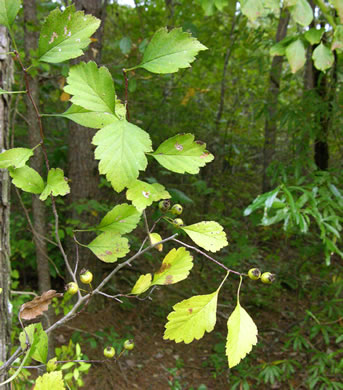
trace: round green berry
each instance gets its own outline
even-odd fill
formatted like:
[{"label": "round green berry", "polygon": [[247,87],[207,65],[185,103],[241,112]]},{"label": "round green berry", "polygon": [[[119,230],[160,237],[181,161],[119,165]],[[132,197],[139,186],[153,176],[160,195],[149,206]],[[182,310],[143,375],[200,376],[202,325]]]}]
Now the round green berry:
[{"label": "round green berry", "polygon": [[254,280],[258,280],[261,276],[261,271],[257,268],[252,268],[248,271],[248,275],[250,279]]},{"label": "round green berry", "polygon": [[80,277],[80,281],[84,284],[90,284],[92,282],[93,278],[93,273],[88,270],[83,270],[85,271],[81,271]]},{"label": "round green berry", "polygon": [[270,284],[274,282],[275,280],[275,274],[273,274],[269,272],[266,272],[261,275],[261,281],[266,284]]},{"label": "round green berry", "polygon": [[124,349],[129,350],[127,351],[131,351],[134,347],[134,341],[132,340],[125,340],[124,345]]},{"label": "round green berry", "polygon": [[115,355],[115,348],[113,347],[109,347],[109,346],[105,348],[103,353],[106,358],[113,358]]},{"label": "round green berry", "polygon": [[171,209],[171,212],[175,215],[181,215],[183,211],[183,207],[179,204],[174,204]]},{"label": "round green berry", "polygon": [[184,226],[184,223],[182,219],[178,218],[177,218],[172,221],[173,225],[177,227],[181,227]]},{"label": "round green berry", "polygon": [[73,295],[75,295],[78,291],[79,290],[78,286],[75,282],[71,282],[67,284],[65,288],[68,294]]},{"label": "round green berry", "polygon": [[170,207],[170,201],[168,200],[163,200],[161,201],[160,201],[158,206],[161,211],[164,212],[168,211]]}]

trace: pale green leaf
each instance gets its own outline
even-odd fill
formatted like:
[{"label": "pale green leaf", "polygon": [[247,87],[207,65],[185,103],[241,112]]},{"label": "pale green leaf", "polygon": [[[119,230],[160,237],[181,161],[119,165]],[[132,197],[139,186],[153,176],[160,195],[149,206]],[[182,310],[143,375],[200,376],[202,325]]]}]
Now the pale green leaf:
[{"label": "pale green leaf", "polygon": [[23,166],[25,167],[14,169],[9,169],[9,173],[12,179],[12,183],[18,188],[22,189],[23,191],[36,194],[41,194],[45,186],[42,178],[37,171],[27,166]]},{"label": "pale green leaf", "polygon": [[174,340],[176,343],[184,341],[187,344],[191,343],[194,339],[198,340],[203,337],[205,331],[210,332],[214,329],[216,321],[217,299],[219,290],[218,290],[211,294],[194,296],[189,299],[180,302],[173,306],[173,311],[167,317],[168,321],[165,327],[164,339]]},{"label": "pale green leaf", "polygon": [[330,0],[330,1],[336,10],[340,20],[340,23],[343,23],[343,0]]},{"label": "pale green leaf", "polygon": [[165,189],[163,185],[156,183],[151,184],[138,180],[136,180],[130,184],[128,189],[126,193],[126,198],[132,201],[133,205],[140,211],[142,211],[153,203],[162,199],[168,199],[172,197]]},{"label": "pale green leaf", "polygon": [[134,206],[125,203],[116,206],[109,212],[107,213],[96,228],[97,229],[105,232],[106,231],[122,234],[128,233],[135,229],[140,219],[141,215]]},{"label": "pale green leaf", "polygon": [[33,154],[33,150],[32,149],[24,148],[12,148],[1,153],[0,156],[0,168],[10,168],[8,167],[20,168],[24,166],[28,160]]},{"label": "pale green leaf", "polygon": [[5,26],[9,28],[13,23],[20,8],[21,4],[21,0],[0,0],[0,24]]},{"label": "pale green leaf", "polygon": [[243,14],[252,22],[253,22],[258,18],[264,15],[265,11],[264,7],[263,0],[242,0],[240,1],[241,5],[241,9]]},{"label": "pale green leaf", "polygon": [[[47,359],[48,351],[48,337],[44,330],[43,330],[41,322],[24,327],[28,336],[31,347],[30,352],[30,357],[37,361],[42,363],[46,363]],[[21,344],[22,349],[25,350],[26,348],[26,335],[24,331],[22,331],[19,336],[19,340]]]},{"label": "pale green leaf", "polygon": [[40,200],[45,201],[51,194],[54,196],[60,196],[58,195],[64,196],[70,192],[70,188],[65,177],[64,178],[64,173],[62,169],[58,168],[51,168],[48,173],[47,183],[45,187],[43,192],[41,193]]},{"label": "pale green leaf", "polygon": [[306,51],[304,46],[301,40],[299,39],[287,46],[286,51],[286,55],[291,68],[292,73],[296,72],[303,67],[306,61]]},{"label": "pale green leaf", "polygon": [[331,50],[342,50],[343,48],[343,25],[337,25],[335,29],[332,43]]},{"label": "pale green leaf", "polygon": [[148,290],[148,289],[151,285],[152,276],[149,272],[149,274],[141,275],[135,284],[131,291],[131,294],[138,295]]},{"label": "pale green leaf", "polygon": [[212,252],[216,252],[224,247],[228,245],[227,238],[222,226],[218,223],[214,221],[203,221],[192,225],[181,227],[182,230],[186,232],[189,237],[199,246],[207,250]]},{"label": "pale green leaf", "polygon": [[34,390],[65,390],[65,388],[63,380],[63,376],[61,371],[53,371],[49,373],[45,373],[44,375],[37,378],[34,388]]},{"label": "pale green leaf", "polygon": [[312,22],[313,18],[313,12],[311,7],[307,0],[297,0],[297,1],[294,6],[290,6],[290,12],[292,17],[294,21],[303,26],[307,26]]},{"label": "pale green leaf", "polygon": [[331,50],[322,43],[318,46],[317,46],[313,52],[312,57],[316,68],[322,71],[324,71],[328,69],[333,65],[334,61],[334,56]]},{"label": "pale green leaf", "polygon": [[156,151],[151,154],[161,165],[167,169],[177,173],[185,173],[195,174],[199,172],[200,168],[204,166],[214,158],[213,155],[206,151],[206,144],[200,141],[194,141],[194,134],[180,134],[166,140],[158,147]]},{"label": "pale green leaf", "polygon": [[304,36],[307,41],[311,43],[311,45],[317,44],[320,42],[325,30],[322,28],[320,29],[312,28],[305,32]]},{"label": "pale green leaf", "polygon": [[83,55],[83,49],[89,45],[91,35],[96,31],[100,24],[100,20],[89,14],[85,15],[83,11],[79,11],[75,12],[75,6],[71,5],[62,12],[57,8],[49,14],[44,23],[41,30],[39,41],[38,53],[40,61],[52,63],[62,62]]},{"label": "pale green leaf", "polygon": [[235,309],[229,318],[227,323],[228,329],[228,333],[226,347],[226,354],[228,357],[229,367],[231,368],[237,365],[251,350],[253,345],[257,345],[257,327],[249,315],[238,301]]},{"label": "pale green leaf", "polygon": [[227,0],[200,0],[200,3],[204,11],[206,16],[210,16],[213,15],[214,12],[217,8],[219,11],[223,11],[224,7],[229,4],[229,1]]},{"label": "pale green leaf", "polygon": [[173,284],[182,281],[188,277],[189,273],[193,266],[193,258],[190,254],[183,246],[177,249],[174,248],[166,255],[159,270],[154,273],[154,277],[151,285],[164,285]]},{"label": "pale green leaf", "polygon": [[99,129],[104,127],[119,119],[114,114],[106,112],[101,112],[91,111],[83,108],[74,104],[73,104],[62,114],[55,114],[54,116],[64,117],[77,123],[82,126],[90,128]]},{"label": "pale green leaf", "polygon": [[120,40],[119,45],[120,49],[124,55],[128,54],[131,50],[132,46],[132,42],[130,38],[128,37],[124,37]]},{"label": "pale green leaf", "polygon": [[106,112],[113,115],[115,111],[115,93],[113,81],[110,73],[106,67],[98,67],[96,63],[92,61],[88,62],[89,63],[82,62],[70,69],[67,80],[67,84],[64,88],[64,91],[72,95],[71,102],[85,109],[97,112]]},{"label": "pale green leaf", "polygon": [[99,259],[107,263],[112,263],[116,262],[120,258],[125,257],[129,250],[128,240],[120,235],[116,233],[108,232],[104,232],[97,237],[89,244],[87,246]]},{"label": "pale green leaf", "polygon": [[95,153],[95,158],[100,160],[99,167],[99,172],[106,175],[107,180],[109,180],[116,191],[119,192],[129,185],[133,180],[137,179],[140,170],[145,170],[147,164],[146,153],[151,151],[151,141],[149,135],[144,131],[138,127],[124,120],[120,120],[112,123],[97,132],[93,139],[92,143],[97,146]]},{"label": "pale green leaf", "polygon": [[160,28],[154,35],[144,52],[143,59],[141,63],[137,66],[145,69],[153,73],[172,73],[176,72],[180,69],[190,67],[190,65],[194,60],[199,51],[208,49],[187,32],[183,32],[181,28],[175,28],[169,32],[168,32],[167,28]]}]

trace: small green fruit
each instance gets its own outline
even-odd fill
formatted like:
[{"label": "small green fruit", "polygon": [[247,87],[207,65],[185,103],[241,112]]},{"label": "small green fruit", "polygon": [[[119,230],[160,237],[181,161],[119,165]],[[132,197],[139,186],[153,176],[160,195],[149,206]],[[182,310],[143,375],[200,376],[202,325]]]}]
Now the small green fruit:
[{"label": "small green fruit", "polygon": [[261,276],[261,271],[257,268],[252,268],[248,271],[248,275],[250,279],[254,280],[258,280]]},{"label": "small green fruit", "polygon": [[125,350],[131,351],[134,347],[134,341],[132,340],[126,340],[124,343],[124,349],[127,349]]},{"label": "small green fruit", "polygon": [[90,284],[92,282],[93,278],[93,273],[88,270],[82,270],[80,276],[80,281],[84,284]]},{"label": "small green fruit", "polygon": [[183,207],[179,204],[176,204],[172,206],[171,211],[174,215],[181,215],[183,211]]},{"label": "small green fruit", "polygon": [[274,282],[275,280],[275,274],[273,274],[269,272],[266,272],[261,275],[261,281],[266,284],[270,284]]},{"label": "small green fruit", "polygon": [[78,286],[75,282],[71,282],[67,284],[65,288],[68,294],[73,295],[75,295],[78,291],[79,290]]},{"label": "small green fruit", "polygon": [[164,212],[168,211],[170,207],[170,201],[168,200],[163,200],[161,201],[160,201],[158,206],[161,211]]},{"label": "small green fruit", "polygon": [[178,218],[177,218],[172,221],[173,225],[177,227],[181,227],[184,226],[184,223],[182,219]]},{"label": "small green fruit", "polygon": [[105,348],[103,353],[106,358],[113,358],[115,355],[115,348],[113,347],[107,347]]}]

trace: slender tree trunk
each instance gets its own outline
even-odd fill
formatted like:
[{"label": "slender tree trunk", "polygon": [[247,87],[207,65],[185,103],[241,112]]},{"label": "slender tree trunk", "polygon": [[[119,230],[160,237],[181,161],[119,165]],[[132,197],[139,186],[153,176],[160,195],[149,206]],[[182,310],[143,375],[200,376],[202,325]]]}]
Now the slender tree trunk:
[{"label": "slender tree trunk", "polygon": [[[93,199],[99,199],[99,178],[96,161],[94,159],[94,149],[91,142],[96,130],[83,127],[73,122],[69,122],[69,138],[68,143],[69,147],[68,162],[68,176],[71,181],[71,188],[70,201],[75,205]],[[73,63],[76,64],[81,60],[87,62],[92,60],[99,64],[101,58],[102,42],[107,1],[97,0],[74,0],[76,8],[92,15],[102,20],[101,26],[94,35],[94,39],[85,55]],[[99,270],[99,263],[87,248],[80,247],[79,252],[80,258],[82,259],[81,266],[86,268],[96,264]],[[81,220],[93,224],[96,222],[90,212],[79,214],[73,206],[71,218],[74,220]],[[79,241],[89,243],[89,234],[83,233],[78,235]],[[74,254],[74,249],[73,247],[69,249],[70,255]],[[95,267],[91,267],[93,271],[95,271]]]},{"label": "slender tree trunk", "polygon": [[[276,145],[277,123],[277,117],[278,111],[277,104],[280,86],[283,58],[282,56],[274,56],[272,62],[270,71],[268,96],[267,105],[267,116],[265,124],[264,139],[263,162],[263,192],[268,192],[271,188],[271,183],[267,173],[267,169],[273,160],[274,158]],[[276,37],[276,42],[280,41],[286,37],[288,24],[289,22],[290,16],[288,11],[284,11],[280,16]]]},{"label": "slender tree trunk", "polygon": [[[34,239],[36,250],[36,257],[38,278],[38,282],[40,293],[51,289],[51,282],[49,268],[48,255],[46,242],[42,237],[46,236],[48,230],[46,220],[46,208],[44,203],[38,199],[38,195],[32,195],[32,202],[33,225],[35,232]],[[36,4],[36,0],[26,0],[23,4],[24,12],[24,33],[25,54],[27,58],[30,58],[30,51],[37,49],[38,34],[32,27],[37,25]],[[35,111],[30,99],[26,96],[25,102],[27,111],[26,116],[28,123],[28,131],[29,143],[31,147],[38,145],[41,141],[37,119]],[[38,147],[30,161],[31,167],[40,173],[44,178],[43,171],[44,163],[42,149]],[[32,96],[37,105],[39,105],[39,88],[38,79],[29,77],[29,85]]]},{"label": "slender tree trunk", "polygon": [[[12,307],[10,301],[10,262],[9,221],[10,208],[9,195],[9,178],[8,171],[4,169],[0,169],[0,317],[0,361],[6,361],[10,352],[10,342]],[[0,95],[0,152],[8,148],[9,132],[9,112],[8,95]],[[12,73],[12,62],[10,56],[0,55],[0,88],[7,90],[11,90]],[[0,52],[4,53],[9,52],[9,38],[7,30],[4,26],[0,26]],[[11,384],[0,386],[1,390],[9,390]],[[0,376],[0,383],[6,379],[6,373]]]}]

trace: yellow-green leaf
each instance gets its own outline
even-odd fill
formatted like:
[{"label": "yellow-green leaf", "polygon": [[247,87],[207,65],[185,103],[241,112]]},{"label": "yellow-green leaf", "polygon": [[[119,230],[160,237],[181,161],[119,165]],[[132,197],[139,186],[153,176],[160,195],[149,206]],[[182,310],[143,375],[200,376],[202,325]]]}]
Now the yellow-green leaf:
[{"label": "yellow-green leaf", "polygon": [[137,281],[132,289],[131,294],[139,295],[146,291],[151,285],[152,276],[149,272],[149,274],[141,275]]},{"label": "yellow-green leaf", "polygon": [[97,237],[89,244],[87,246],[99,259],[105,262],[110,263],[116,262],[120,258],[125,257],[129,250],[128,240],[116,233],[110,232],[104,232]]},{"label": "yellow-green leaf", "polygon": [[188,277],[190,269],[193,267],[193,258],[190,254],[183,246],[177,249],[174,248],[166,255],[159,270],[155,272],[153,280],[151,285],[164,285],[173,284],[185,279]]},{"label": "yellow-green leaf", "polygon": [[238,299],[236,307],[232,314],[230,316],[227,323],[228,329],[226,348],[226,352],[228,359],[229,367],[231,368],[235,366],[251,351],[253,346],[257,344],[257,327],[250,316],[240,304]]},{"label": "yellow-green leaf", "polygon": [[167,199],[171,198],[170,194],[166,191],[164,186],[158,183],[150,184],[139,180],[135,180],[130,184],[126,194],[127,199],[132,201],[133,205],[137,208],[138,211],[142,211],[153,203],[162,199]]},{"label": "yellow-green leaf", "polygon": [[45,373],[44,375],[37,378],[34,388],[34,390],[65,390],[65,388],[63,380],[63,376],[61,371],[54,371],[49,373]]}]

